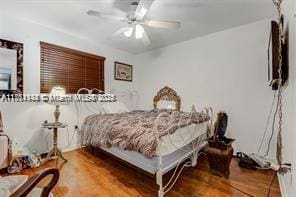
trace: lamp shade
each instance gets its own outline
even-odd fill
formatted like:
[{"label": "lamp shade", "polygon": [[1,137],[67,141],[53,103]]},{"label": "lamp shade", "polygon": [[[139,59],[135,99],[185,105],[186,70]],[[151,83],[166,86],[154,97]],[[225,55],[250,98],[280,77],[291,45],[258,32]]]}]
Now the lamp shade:
[{"label": "lamp shade", "polygon": [[49,104],[58,105],[64,105],[68,104],[68,100],[66,94],[66,92],[64,88],[57,86],[59,87],[53,87],[49,95]]}]

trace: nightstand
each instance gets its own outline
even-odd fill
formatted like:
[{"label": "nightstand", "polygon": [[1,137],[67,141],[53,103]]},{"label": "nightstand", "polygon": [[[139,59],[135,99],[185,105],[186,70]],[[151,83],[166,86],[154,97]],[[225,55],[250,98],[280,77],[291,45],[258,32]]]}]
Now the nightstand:
[{"label": "nightstand", "polygon": [[66,162],[67,162],[67,159],[64,158],[61,151],[58,147],[57,140],[58,142],[58,129],[67,127],[67,124],[45,123],[43,123],[42,126],[42,128],[46,128],[50,130],[53,130],[53,147],[49,152],[47,155],[47,157],[41,162],[44,163],[51,159],[56,159],[60,158]]}]

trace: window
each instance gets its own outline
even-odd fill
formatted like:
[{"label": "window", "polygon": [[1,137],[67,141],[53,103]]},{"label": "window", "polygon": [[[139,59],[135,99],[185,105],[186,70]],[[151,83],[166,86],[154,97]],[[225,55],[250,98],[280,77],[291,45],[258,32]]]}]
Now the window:
[{"label": "window", "polygon": [[74,50],[50,44],[44,42],[40,42],[41,48],[40,89],[41,93],[49,93],[53,86],[60,86],[65,88],[68,93],[75,93],[81,88],[86,88],[90,89],[95,88],[104,91],[104,62],[105,58],[98,56]]}]

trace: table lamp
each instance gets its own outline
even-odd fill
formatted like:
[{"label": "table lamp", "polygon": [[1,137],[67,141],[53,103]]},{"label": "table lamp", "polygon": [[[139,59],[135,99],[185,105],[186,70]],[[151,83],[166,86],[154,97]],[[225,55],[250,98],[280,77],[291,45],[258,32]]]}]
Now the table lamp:
[{"label": "table lamp", "polygon": [[55,120],[54,124],[57,125],[62,125],[62,124],[59,120],[60,113],[59,108],[60,105],[67,105],[68,103],[68,101],[66,95],[65,89],[61,87],[53,87],[49,95],[49,101],[48,103],[56,106],[54,113]]}]

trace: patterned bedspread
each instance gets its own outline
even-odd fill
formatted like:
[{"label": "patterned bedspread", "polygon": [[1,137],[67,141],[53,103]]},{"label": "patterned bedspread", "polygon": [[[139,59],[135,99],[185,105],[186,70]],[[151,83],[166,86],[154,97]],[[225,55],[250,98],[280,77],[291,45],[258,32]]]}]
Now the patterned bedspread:
[{"label": "patterned bedspread", "polygon": [[159,119],[158,126],[160,137],[173,133],[179,128],[181,128],[191,124],[198,124],[209,120],[209,116],[203,113],[194,112],[193,114],[182,112],[174,112],[172,116],[170,116],[170,112],[162,110],[155,110],[149,111],[135,110],[127,113],[111,114],[97,114],[88,116],[84,121],[82,126],[83,142],[85,146],[91,145],[95,147],[100,146],[108,147],[113,146],[119,147],[123,149],[136,151],[144,155],[145,157],[150,158],[156,156],[157,138],[156,134],[153,129],[156,119],[160,113],[165,112],[167,115]]}]

